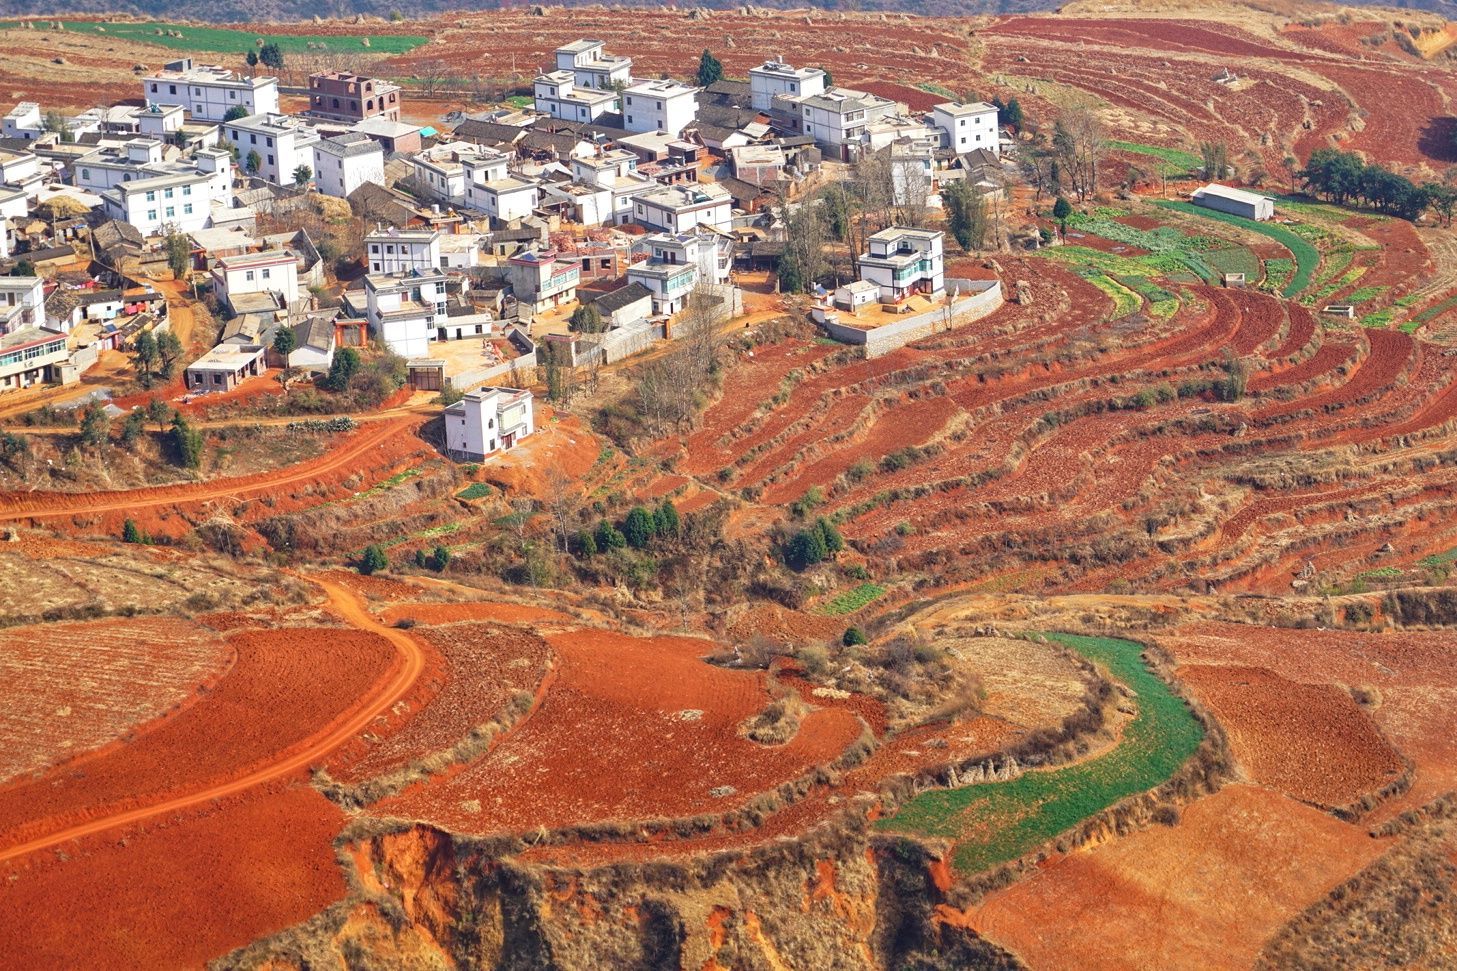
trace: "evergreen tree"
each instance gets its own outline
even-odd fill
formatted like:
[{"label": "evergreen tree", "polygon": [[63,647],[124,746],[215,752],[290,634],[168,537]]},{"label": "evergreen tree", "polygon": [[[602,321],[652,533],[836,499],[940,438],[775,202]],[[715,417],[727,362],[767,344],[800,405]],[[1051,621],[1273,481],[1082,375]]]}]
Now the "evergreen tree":
[{"label": "evergreen tree", "polygon": [[139,378],[144,386],[149,384],[154,370],[159,360],[158,346],[156,336],[150,331],[144,331],[134,340],[132,356]]},{"label": "evergreen tree", "polygon": [[605,329],[604,322],[595,303],[585,303],[578,306],[572,313],[569,324],[571,330],[581,333],[600,333]]},{"label": "evergreen tree", "polygon": [[126,543],[139,544],[143,542],[143,536],[136,524],[131,518],[125,519],[122,536],[122,541]]},{"label": "evergreen tree", "polygon": [[105,406],[97,402],[93,402],[82,409],[79,426],[81,441],[86,445],[95,447],[106,444],[109,440],[110,419],[105,410]]},{"label": "evergreen tree", "polygon": [[448,549],[442,545],[437,545],[434,549],[431,557],[433,569],[439,572],[443,571],[450,561],[451,555]]},{"label": "evergreen tree", "polygon": [[148,402],[146,409],[147,420],[156,424],[159,432],[164,430],[173,413],[172,409],[163,401],[153,397]]},{"label": "evergreen tree", "polygon": [[869,641],[863,631],[857,626],[852,626],[846,629],[842,638],[842,644],[847,647],[866,644]]},{"label": "evergreen tree", "polygon": [[843,538],[834,525],[822,517],[817,520],[814,528],[821,538],[828,555],[832,555],[841,551],[844,547]]},{"label": "evergreen tree", "polygon": [[622,548],[627,545],[627,541],[622,532],[605,519],[598,524],[595,537],[597,549],[605,551]]},{"label": "evergreen tree", "polygon": [[361,361],[358,351],[353,348],[343,348],[336,351],[327,376],[324,381],[325,387],[336,392],[342,392],[348,390],[353,377],[360,367]]},{"label": "evergreen tree", "polygon": [[313,177],[313,172],[310,166],[304,164],[297,166],[293,173],[294,184],[300,188],[305,187]]},{"label": "evergreen tree", "polygon": [[297,341],[296,336],[292,328],[285,325],[279,327],[276,331],[272,345],[274,351],[283,359],[286,365],[289,356],[296,348]]},{"label": "evergreen tree", "polygon": [[256,174],[261,167],[262,162],[262,158],[256,150],[250,150],[245,159],[245,168],[249,174]]},{"label": "evergreen tree", "polygon": [[[248,109],[242,105],[233,105],[224,115],[223,122],[228,123],[248,116]],[[252,55],[255,63],[256,63],[256,55]]]},{"label": "evergreen tree", "polygon": [[129,412],[123,424],[121,438],[122,444],[128,448],[133,448],[145,430],[146,413],[139,408]]},{"label": "evergreen tree", "polygon": [[723,69],[721,64],[706,48],[702,53],[697,69],[696,82],[699,87],[707,87],[723,77]]},{"label": "evergreen tree", "polygon": [[622,532],[628,545],[636,549],[643,549],[649,544],[655,534],[656,528],[653,516],[643,506],[635,506],[628,514],[624,522]]},{"label": "evergreen tree", "polygon": [[202,432],[193,428],[183,415],[179,412],[174,414],[172,421],[172,444],[181,466],[188,469],[196,469],[200,467],[204,444]]},{"label": "evergreen tree", "polygon": [[597,542],[592,533],[585,529],[577,531],[573,539],[572,548],[576,555],[581,558],[589,558],[598,552]]},{"label": "evergreen tree", "polygon": [[681,527],[681,519],[671,500],[665,499],[660,505],[656,514],[656,531],[658,535],[666,537],[678,537]]},{"label": "evergreen tree", "polygon": [[181,359],[184,351],[180,338],[170,330],[160,332],[156,339],[159,360],[158,373],[163,379],[170,379],[174,373],[177,362]]},{"label": "evergreen tree", "polygon": [[284,57],[281,49],[275,42],[270,42],[263,45],[258,51],[258,59],[260,63],[275,70],[281,70],[284,65]]},{"label": "evergreen tree", "polygon": [[1057,220],[1062,231],[1065,235],[1068,220],[1073,213],[1073,209],[1068,200],[1060,196],[1055,201],[1052,212],[1053,218]]}]

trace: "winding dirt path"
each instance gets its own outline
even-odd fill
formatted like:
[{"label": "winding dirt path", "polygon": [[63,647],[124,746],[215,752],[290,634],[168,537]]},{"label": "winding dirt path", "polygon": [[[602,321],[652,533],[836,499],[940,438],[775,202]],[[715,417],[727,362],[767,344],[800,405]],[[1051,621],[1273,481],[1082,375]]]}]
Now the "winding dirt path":
[{"label": "winding dirt path", "polygon": [[361,598],[337,582],[315,577],[305,577],[325,591],[329,607],[351,626],[386,638],[398,650],[399,658],[392,675],[373,697],[364,698],[349,716],[310,744],[288,757],[231,781],[151,805],[92,820],[0,850],[0,863],[109,829],[170,813],[234,794],[307,768],[366,729],[375,718],[389,709],[410,690],[425,668],[426,658],[424,651],[406,631],[383,625],[370,614]]},{"label": "winding dirt path", "polygon": [[422,423],[421,417],[405,417],[377,423],[354,433],[342,446],[315,459],[276,471],[190,484],[173,485],[102,493],[0,493],[0,521],[38,520],[131,510],[223,499],[236,500],[263,493],[275,493],[281,488],[305,482],[312,482],[348,466],[392,437]]}]

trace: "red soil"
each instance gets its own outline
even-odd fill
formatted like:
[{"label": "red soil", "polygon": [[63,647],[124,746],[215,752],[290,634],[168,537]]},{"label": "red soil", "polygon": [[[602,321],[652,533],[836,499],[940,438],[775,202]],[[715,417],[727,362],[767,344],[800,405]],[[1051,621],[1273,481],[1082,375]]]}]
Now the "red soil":
[{"label": "red soil", "polygon": [[306,919],[345,894],[346,888],[330,845],[345,821],[341,811],[304,784],[277,784],[203,808],[184,812],[122,831],[96,835],[67,845],[64,853],[35,855],[20,863],[0,865],[6,919],[0,926],[0,964],[15,968],[194,968],[233,949]]},{"label": "red soil", "polygon": [[0,750],[0,785],[21,774],[31,774],[128,738],[138,727],[192,702],[227,670],[233,652],[211,633],[180,619],[158,618],[57,624],[0,631],[0,736],[6,743]]},{"label": "red soil", "polygon": [[73,762],[34,780],[23,780],[0,789],[0,847],[20,843],[79,821],[98,818],[241,775],[309,742],[390,674],[397,658],[385,639],[363,632],[318,628],[242,632],[227,640],[237,656],[232,668],[204,700],[146,728],[125,745],[82,762]]},{"label": "red soil", "polygon": [[725,629],[725,636],[733,641],[743,642],[756,637],[762,637],[787,645],[813,644],[840,639],[847,625],[845,619],[796,611],[771,602],[754,601],[743,611],[736,613]]},{"label": "red soil", "polygon": [[1139,967],[1248,969],[1266,940],[1282,925],[1379,855],[1386,847],[1359,828],[1268,790],[1233,784],[1183,809],[1181,822],[1173,827],[1155,826],[1057,860],[965,912],[942,909],[942,920],[968,926],[1013,952],[1030,967],[1062,967],[1073,953],[1080,969],[1099,971]]},{"label": "red soil", "polygon": [[535,693],[551,658],[546,642],[536,635],[512,628],[480,623],[467,623],[435,628],[415,628],[412,634],[440,653],[445,664],[424,701],[391,711],[392,718],[401,721],[399,728],[372,742],[363,755],[341,752],[328,766],[331,776],[345,782],[367,779],[446,749],[466,739],[474,728],[504,717],[515,692]]},{"label": "red soil", "polygon": [[1392,782],[1404,770],[1403,759],[1346,691],[1329,684],[1302,684],[1286,680],[1266,669],[1231,665],[1198,665],[1181,668],[1177,673],[1211,709],[1226,730],[1237,761],[1256,781],[1270,785],[1293,797],[1326,809],[1346,806]]},{"label": "red soil", "polygon": [[[738,725],[770,703],[762,674],[712,667],[700,659],[716,647],[709,641],[676,637],[637,638],[597,631],[583,631],[547,636],[561,663],[557,678],[536,713],[482,759],[449,778],[432,780],[376,805],[375,814],[428,820],[461,832],[530,832],[540,827],[685,816],[730,811],[760,792],[834,759],[862,731],[858,719],[842,708],[827,707],[807,715],[794,739],[781,747],[763,747],[738,735]],[[734,791],[715,797],[709,790],[730,785]]]},{"label": "red soil", "polygon": [[572,617],[562,612],[538,606],[497,602],[472,602],[468,603],[415,603],[393,604],[379,615],[385,624],[393,624],[406,617],[422,624],[447,624],[466,621],[491,621],[505,624],[568,623],[574,622]]}]

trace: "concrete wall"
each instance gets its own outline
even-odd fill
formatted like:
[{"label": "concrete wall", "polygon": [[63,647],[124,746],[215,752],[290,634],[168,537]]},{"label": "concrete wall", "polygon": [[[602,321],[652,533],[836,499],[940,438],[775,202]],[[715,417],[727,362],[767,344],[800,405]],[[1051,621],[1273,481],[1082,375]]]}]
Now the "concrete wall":
[{"label": "concrete wall", "polygon": [[523,329],[508,326],[504,331],[505,335],[523,354],[511,361],[476,370],[462,373],[451,377],[451,386],[461,390],[468,390],[511,374],[513,369],[521,375],[524,381],[528,378],[527,371],[537,366],[536,344]]},{"label": "concrete wall", "polygon": [[[849,344],[864,346],[866,358],[878,357],[916,340],[929,336],[938,329],[943,329],[947,317],[943,306],[933,310],[869,330],[827,321],[822,324],[832,338]],[[972,281],[961,279],[947,279],[945,283],[948,295],[959,288],[962,294],[952,307],[951,326],[961,326],[987,316],[1003,304],[1003,297],[1000,281]]]}]

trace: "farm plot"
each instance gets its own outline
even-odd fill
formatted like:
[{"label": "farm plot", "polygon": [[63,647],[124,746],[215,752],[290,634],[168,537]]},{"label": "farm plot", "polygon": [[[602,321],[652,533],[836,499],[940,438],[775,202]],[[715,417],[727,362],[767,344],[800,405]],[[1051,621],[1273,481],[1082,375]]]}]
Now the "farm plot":
[{"label": "farm plot", "polygon": [[1316,248],[1298,235],[1283,227],[1263,223],[1185,203],[1170,201],[1157,201],[1156,205],[1238,227],[1274,240],[1287,248],[1296,260],[1296,270],[1293,276],[1280,292],[1287,297],[1297,296],[1307,285],[1320,262],[1320,255]]},{"label": "farm plot", "polygon": [[1237,761],[1258,781],[1320,808],[1333,809],[1350,805],[1397,779],[1403,769],[1403,760],[1348,692],[1329,684],[1310,685],[1291,682],[1265,669],[1240,666],[1199,665],[1182,668],[1177,673],[1210,708],[1226,731]]},{"label": "farm plot", "polygon": [[407,620],[430,625],[449,624],[470,621],[484,621],[506,624],[532,625],[541,623],[556,624],[574,622],[568,614],[553,609],[534,605],[493,601],[488,602],[434,603],[398,603],[390,605],[380,614],[384,623],[392,625]]},{"label": "farm plot", "polygon": [[770,700],[762,674],[710,666],[700,659],[717,647],[710,641],[677,637],[636,638],[601,631],[580,631],[546,637],[561,663],[555,680],[535,713],[483,758],[450,777],[434,779],[374,805],[372,815],[429,820],[458,831],[484,834],[722,813],[741,806],[753,796],[834,759],[863,732],[861,720],[844,707],[822,707],[806,715],[793,739],[779,746],[761,746],[738,733],[741,722],[766,708]]},{"label": "farm plot", "polygon": [[82,770],[65,765],[33,780],[15,781],[0,791],[0,846],[18,843],[71,822],[161,800],[171,794],[240,775],[300,745],[321,732],[390,672],[396,653],[385,639],[367,633],[324,628],[288,628],[238,633],[227,640],[238,657],[231,670],[204,699],[145,731],[127,744],[86,762]]},{"label": "farm plot", "polygon": [[0,632],[0,735],[0,785],[24,774],[32,774],[134,735],[139,728],[198,698],[199,692],[223,674],[233,658],[230,648],[210,631],[181,619],[159,618],[48,625],[43,628],[21,627]]},{"label": "farm plot", "polygon": [[[260,38],[276,45],[286,53],[304,53],[321,50],[338,53],[387,55],[402,54],[428,43],[429,37],[417,35],[385,34],[337,34],[275,33],[270,25],[261,25],[258,32],[175,23],[155,22],[110,22],[104,21],[60,21],[67,32],[90,33],[179,50],[238,54],[257,49],[256,41]],[[19,21],[0,22],[0,30],[20,27]]]},{"label": "farm plot", "polygon": [[[444,626],[414,628],[414,633],[440,652],[445,661],[444,686],[418,711],[406,714],[403,726],[371,744],[362,756],[345,755],[329,771],[334,779],[346,782],[363,780],[415,763],[423,765],[436,755],[466,744],[473,731],[492,722],[505,721],[509,705],[527,708],[548,667],[550,652],[545,641],[534,633],[488,623],[461,623]],[[523,705],[517,696],[526,697]]]},{"label": "farm plot", "polygon": [[1030,967],[1061,967],[1072,953],[1085,971],[1124,971],[1129,968],[1197,967],[1214,971],[1242,971],[1252,966],[1264,942],[1289,920],[1382,852],[1383,842],[1370,839],[1366,831],[1272,791],[1243,785],[1231,785],[1184,808],[1177,826],[1153,826],[1050,863],[966,912],[943,912],[943,919],[967,925],[1017,954]]},{"label": "farm plot", "polygon": [[948,839],[953,842],[952,862],[960,873],[974,874],[1025,855],[1091,815],[1127,796],[1155,787],[1175,772],[1198,746],[1204,732],[1182,701],[1141,661],[1142,646],[1131,641],[1054,634],[1051,638],[1087,656],[1136,695],[1138,712],[1125,728],[1120,744],[1108,754],[1064,768],[1027,772],[1009,781],[926,792],[904,805],[895,815],[876,824],[882,832],[900,832]]}]

